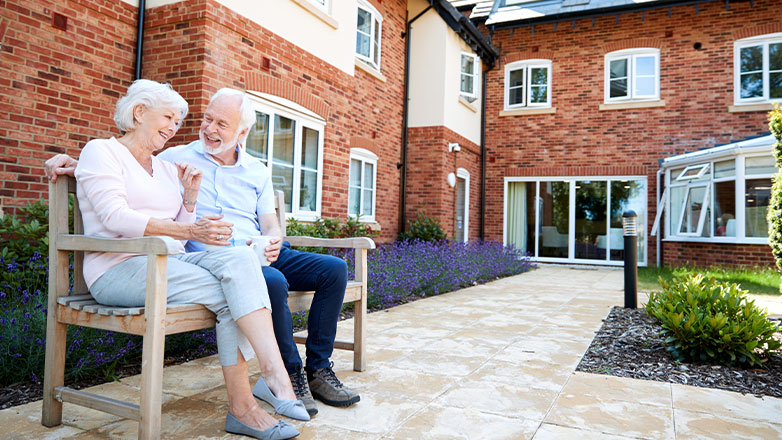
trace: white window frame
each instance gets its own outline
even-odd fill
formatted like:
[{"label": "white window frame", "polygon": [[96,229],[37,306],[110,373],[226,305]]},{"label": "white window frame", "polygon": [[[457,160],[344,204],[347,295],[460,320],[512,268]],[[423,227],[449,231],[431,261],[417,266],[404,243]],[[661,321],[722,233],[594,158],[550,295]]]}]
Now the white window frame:
[{"label": "white window frame", "polygon": [[[770,103],[774,100],[782,100],[782,97],[770,98],[770,76],[769,53],[769,44],[778,43],[782,43],[782,33],[772,33],[738,40],[734,42],[734,105],[749,104]],[[741,75],[740,52],[742,48],[752,47],[755,46],[762,46],[762,67],[763,95],[759,97],[745,98],[741,99],[741,84],[740,79]]]},{"label": "white window frame", "polygon": [[330,6],[331,0],[307,0],[311,3],[316,7],[327,13],[330,13]]},{"label": "white window frame", "polygon": [[[687,166],[680,174],[676,179],[676,181],[687,181],[691,180],[700,179],[710,168],[711,162],[703,163],[702,164]],[[689,175],[687,175],[689,171],[693,171],[697,169],[697,173]]]},{"label": "white window frame", "polygon": [[[267,137],[267,159],[265,164],[271,176],[274,165],[273,161],[274,147],[273,143],[275,114],[295,121],[294,142],[294,158],[291,208],[293,212],[286,212],[286,218],[293,218],[298,220],[313,221],[321,215],[322,200],[323,158],[325,127],[325,121],[310,111],[284,98],[264,96],[260,97],[249,95],[253,104],[255,111],[269,115],[269,131]],[[301,172],[304,168],[301,163],[303,132],[304,127],[311,129],[318,132],[318,145],[316,205],[315,211],[300,209]]]},{"label": "white window frame", "polygon": [[470,190],[470,175],[469,171],[463,168],[458,168],[456,172],[457,178],[461,178],[465,180],[465,197],[464,201],[465,205],[464,214],[464,242],[469,242],[469,222]]},{"label": "white window frame", "polygon": [[[504,110],[510,110],[524,108],[550,108],[552,100],[552,64],[551,60],[543,59],[530,59],[528,60],[523,60],[510,63],[505,66],[504,85]],[[529,81],[529,72],[531,68],[547,68],[547,101],[544,103],[530,103],[529,98],[532,86]],[[510,105],[510,73],[514,71],[523,69],[523,86],[524,90],[522,103]]]},{"label": "white window frame", "polygon": [[[371,23],[369,36],[370,42],[369,55],[366,56],[356,51],[354,56],[379,71],[380,69],[382,49],[382,28],[383,16],[370,4],[363,0],[359,0],[358,2],[357,15],[359,10],[362,10],[370,14]],[[375,54],[375,40],[378,40],[377,51],[377,63],[374,62]],[[358,38],[358,29],[356,26],[356,41]],[[375,35],[377,31],[378,35]]]},{"label": "white window frame", "polygon": [[377,167],[378,157],[375,153],[363,148],[351,148],[348,169],[349,172],[353,160],[359,161],[361,169],[359,198],[359,213],[362,212],[365,205],[364,194],[364,179],[363,172],[365,164],[369,164],[373,166],[373,184],[371,205],[372,205],[372,216],[350,214],[350,182],[348,179],[348,216],[352,218],[356,218],[361,222],[366,222],[368,223],[375,222],[376,216],[377,184]]},{"label": "white window frame", "polygon": [[[698,182],[678,182],[672,175],[672,170],[681,168],[678,166],[673,166],[665,170],[665,190],[658,206],[658,217],[662,215],[662,210],[666,211],[664,227],[664,241],[758,244],[768,244],[768,237],[747,237],[745,220],[746,212],[745,190],[747,180],[773,178],[774,173],[746,175],[745,170],[746,158],[766,156],[771,152],[761,153],[749,152],[740,155],[727,155],[711,157],[707,162],[709,169],[714,169],[714,163],[735,159],[735,175],[725,177],[715,178],[712,170],[709,180]],[[670,192],[672,188],[677,187],[692,188],[698,186],[707,186],[703,212],[709,211],[709,218],[701,218],[697,233],[679,233],[689,195],[684,197],[682,203],[682,211],[678,219],[670,219],[671,201]],[[735,236],[714,236],[715,214],[714,209],[708,209],[714,204],[715,190],[715,184],[727,181],[733,181],[735,190]],[[711,226],[709,237],[701,237],[706,220]],[[684,168],[693,168],[703,165],[703,161]]]},{"label": "white window frame", "polygon": [[[470,98],[476,98],[477,96],[478,75],[477,71],[479,70],[479,63],[477,55],[471,53],[465,52],[461,52],[461,55],[459,59],[459,68],[460,74],[459,81],[460,95]],[[469,76],[472,82],[472,92],[470,93],[465,91],[461,89],[461,79],[465,76]],[[473,62],[473,70],[470,74],[462,70],[462,60],[466,57],[471,58]]]},{"label": "white window frame", "polygon": [[[611,52],[605,55],[604,64],[604,102],[607,103],[645,101],[651,101],[660,100],[660,50],[656,48],[635,48]],[[649,57],[650,55],[654,57],[655,71],[655,92],[651,95],[635,95],[636,77],[636,60],[640,57]],[[610,97],[610,67],[611,61],[614,61],[624,59],[628,60],[627,66],[628,82],[628,95],[624,97]]]},{"label": "white window frame", "polygon": [[[643,182],[645,189],[643,195],[642,206],[648,206],[648,176],[547,176],[545,177],[504,177],[503,212],[503,244],[508,246],[508,205],[509,183],[514,182],[535,182],[536,191],[534,195],[536,208],[535,217],[535,231],[541,231],[541,224],[540,207],[542,202],[541,191],[541,184],[548,182],[567,182],[569,186],[569,194],[568,257],[543,257],[536,255],[540,248],[540,234],[536,234],[534,247],[536,254],[531,257],[533,261],[557,263],[569,263],[614,266],[620,266],[624,264],[622,260],[611,260],[608,251],[605,260],[575,258],[575,239],[576,221],[575,217],[576,187],[576,182],[585,180],[598,181],[604,181],[608,185],[607,192],[607,233],[608,246],[611,247],[610,232],[610,182],[629,180]],[[639,259],[638,264],[643,267],[647,266],[649,248],[647,232],[649,219],[647,210],[643,227],[638,237],[639,243],[645,243],[643,257]]]}]

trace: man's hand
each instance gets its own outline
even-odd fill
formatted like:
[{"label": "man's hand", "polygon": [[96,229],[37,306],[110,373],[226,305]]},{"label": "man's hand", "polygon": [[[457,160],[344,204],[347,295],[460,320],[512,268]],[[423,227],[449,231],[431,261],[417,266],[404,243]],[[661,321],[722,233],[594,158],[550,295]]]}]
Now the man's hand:
[{"label": "man's hand", "polygon": [[202,171],[194,166],[186,162],[178,163],[177,161],[176,165],[178,169],[178,177],[185,191],[192,191],[197,193],[200,187],[202,176]]},{"label": "man's hand", "polygon": [[[278,259],[282,245],[282,239],[279,237],[272,237],[269,241],[270,245],[266,247],[265,251],[265,255],[268,260],[270,264],[275,262]],[[252,244],[252,240],[247,240],[246,245],[250,246]]]},{"label": "man's hand", "polygon": [[44,162],[44,169],[46,177],[52,182],[55,182],[59,175],[64,175],[73,176],[77,165],[78,161],[65,154],[58,154]]},{"label": "man's hand", "polygon": [[191,239],[197,241],[207,244],[227,246],[231,244],[230,239],[232,235],[232,229],[233,223],[225,221],[219,221],[223,218],[222,214],[202,216],[196,223],[192,224],[190,230],[192,237]]}]

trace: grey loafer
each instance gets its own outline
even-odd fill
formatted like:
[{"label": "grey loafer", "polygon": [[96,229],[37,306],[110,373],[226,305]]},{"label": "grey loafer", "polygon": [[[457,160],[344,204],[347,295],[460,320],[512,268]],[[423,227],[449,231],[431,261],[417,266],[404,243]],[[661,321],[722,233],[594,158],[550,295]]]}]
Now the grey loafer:
[{"label": "grey loafer", "polygon": [[306,408],[301,400],[286,400],[276,398],[261,376],[253,389],[253,395],[259,399],[264,401],[269,404],[274,408],[276,413],[296,420],[309,421],[310,417]]},{"label": "grey loafer", "polygon": [[265,430],[262,430],[250,427],[239,420],[229,412],[226,417],[225,430],[230,433],[246,435],[261,440],[282,440],[294,438],[300,434],[295,428],[288,425],[280,419],[277,424]]}]

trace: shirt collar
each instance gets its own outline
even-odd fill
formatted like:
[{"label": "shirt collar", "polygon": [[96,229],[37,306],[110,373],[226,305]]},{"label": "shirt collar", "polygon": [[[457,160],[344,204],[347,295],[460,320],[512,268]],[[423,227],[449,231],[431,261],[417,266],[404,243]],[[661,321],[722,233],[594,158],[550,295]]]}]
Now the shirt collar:
[{"label": "shirt collar", "polygon": [[[243,145],[239,144],[237,146],[238,151],[238,155],[236,164],[230,166],[240,166],[245,168],[249,165],[248,156],[246,149]],[[205,150],[202,142],[198,141],[196,145],[196,150],[208,160],[213,162],[219,166],[226,166],[220,164],[209,154]]]}]

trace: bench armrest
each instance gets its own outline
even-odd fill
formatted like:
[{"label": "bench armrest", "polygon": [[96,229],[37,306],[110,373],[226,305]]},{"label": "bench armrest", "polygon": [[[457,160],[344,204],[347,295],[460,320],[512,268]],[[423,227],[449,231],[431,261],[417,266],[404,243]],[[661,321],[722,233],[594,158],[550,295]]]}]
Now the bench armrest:
[{"label": "bench armrest", "polygon": [[339,238],[334,239],[307,237],[305,236],[287,236],[282,239],[289,242],[291,246],[323,247],[332,248],[375,249],[375,244],[372,239],[365,237]]},{"label": "bench armrest", "polygon": [[177,241],[172,238],[163,236],[153,236],[137,238],[120,238],[116,239],[70,234],[60,234],[56,239],[56,246],[58,250],[69,251],[106,252],[128,253],[162,255],[175,255],[180,253],[180,249]]}]

